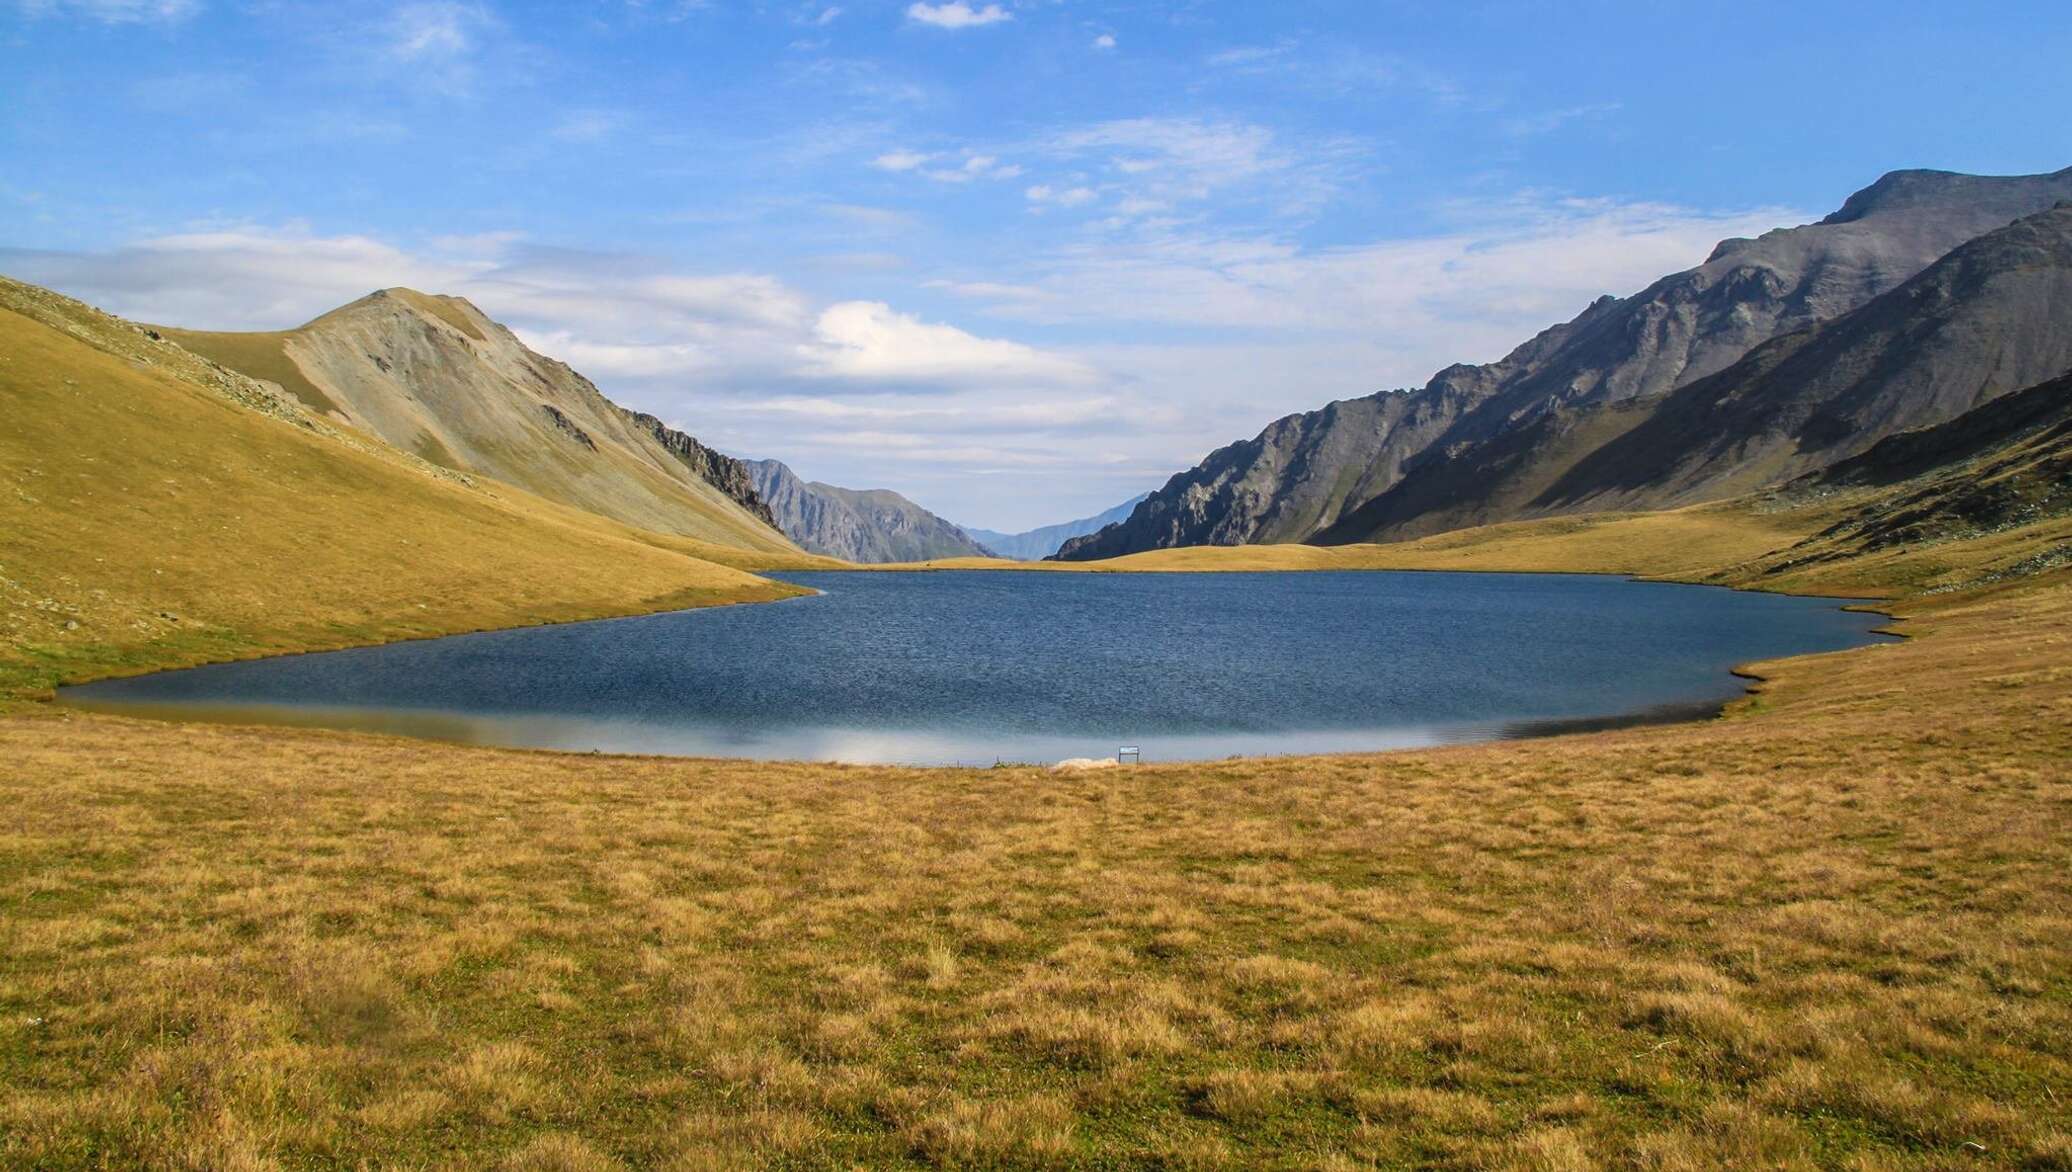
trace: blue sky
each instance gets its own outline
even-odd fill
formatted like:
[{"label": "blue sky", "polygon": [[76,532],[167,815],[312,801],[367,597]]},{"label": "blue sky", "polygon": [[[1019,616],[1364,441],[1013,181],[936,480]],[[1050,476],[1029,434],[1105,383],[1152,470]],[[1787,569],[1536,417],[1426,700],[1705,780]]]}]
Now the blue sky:
[{"label": "blue sky", "polygon": [[1287,412],[1424,379],[1448,361],[1485,361],[1606,292],[1624,294],[1702,259],[1716,240],[1819,217],[1887,169],[1918,166],[2010,174],[2072,166],[2072,18],[2065,5],[1570,3],[1086,3],[1063,0],[809,3],[0,0],[0,272],[52,285],[133,317],[215,328],[282,328],[386,284],[463,294],[625,400],[741,455],[782,457],[813,479],[900,490],[953,519],[1010,530],[1100,510]]}]

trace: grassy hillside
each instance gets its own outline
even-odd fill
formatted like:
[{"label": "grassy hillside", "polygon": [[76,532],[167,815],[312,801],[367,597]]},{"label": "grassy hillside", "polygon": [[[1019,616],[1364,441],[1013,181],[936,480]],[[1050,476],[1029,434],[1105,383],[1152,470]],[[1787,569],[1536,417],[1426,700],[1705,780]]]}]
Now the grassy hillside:
[{"label": "grassy hillside", "polygon": [[720,552],[695,542],[643,533],[489,481],[450,474],[356,437],[112,318],[38,290],[0,283],[0,398],[7,423],[0,431],[0,695],[39,691],[59,679],[216,658],[700,604],[778,598],[794,591],[691,554]]}]

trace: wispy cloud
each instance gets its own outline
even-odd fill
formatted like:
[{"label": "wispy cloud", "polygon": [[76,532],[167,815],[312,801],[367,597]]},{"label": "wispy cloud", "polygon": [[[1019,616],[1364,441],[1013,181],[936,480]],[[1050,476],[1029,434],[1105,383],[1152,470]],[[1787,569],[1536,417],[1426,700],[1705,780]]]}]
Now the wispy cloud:
[{"label": "wispy cloud", "polygon": [[1019,164],[1003,163],[998,156],[974,150],[958,152],[924,152],[905,149],[896,149],[878,155],[869,160],[869,165],[879,170],[897,173],[915,173],[940,183],[961,184],[983,179],[1001,180],[1015,178],[1024,172]]},{"label": "wispy cloud", "polygon": [[1031,204],[1065,207],[1074,207],[1093,202],[1098,198],[1098,192],[1089,187],[1082,186],[1066,188],[1055,188],[1049,185],[1032,185],[1025,190],[1025,197]]},{"label": "wispy cloud", "polygon": [[1110,209],[1116,227],[1184,205],[1214,200],[1222,212],[1247,204],[1266,205],[1278,219],[1297,220],[1317,210],[1339,190],[1363,148],[1348,139],[1311,139],[1299,149],[1283,144],[1272,129],[1255,123],[1184,118],[1147,117],[1110,121],[1054,132],[1034,148],[1061,164],[1093,168],[1101,178],[1091,185],[1079,182],[1049,185],[1055,191],[1075,191],[1090,186],[1115,198]]},{"label": "wispy cloud", "polygon": [[574,110],[564,115],[548,132],[551,137],[564,142],[583,143],[599,141],[609,137],[625,123],[624,116],[614,111],[602,110]]},{"label": "wispy cloud", "polygon": [[474,92],[481,76],[480,57],[487,44],[504,40],[505,28],[493,12],[482,4],[436,0],[404,4],[395,9],[382,28],[380,52],[390,65],[406,79],[427,89],[458,95]]},{"label": "wispy cloud", "polygon": [[1623,108],[1621,103],[1610,102],[1570,106],[1512,118],[1504,123],[1505,132],[1514,137],[1530,137],[1554,132],[1572,123],[1602,119],[1618,112]]},{"label": "wispy cloud", "polygon": [[975,9],[963,0],[950,0],[950,2],[935,4],[920,2],[913,3],[905,10],[909,21],[938,28],[956,30],[979,27],[1014,20],[1013,14],[996,3],[985,4],[983,8]]},{"label": "wispy cloud", "polygon": [[904,172],[916,169],[934,157],[932,154],[907,150],[894,150],[880,154],[871,160],[870,165],[878,169],[893,172]]},{"label": "wispy cloud", "polygon": [[183,20],[196,14],[202,7],[200,0],[20,0],[20,7],[28,17],[76,16],[108,24],[150,23],[168,23]]},{"label": "wispy cloud", "polygon": [[1002,163],[994,154],[968,153],[952,165],[926,169],[922,173],[932,180],[947,183],[967,183],[981,179],[1005,180],[1017,177],[1023,173],[1021,165]]}]

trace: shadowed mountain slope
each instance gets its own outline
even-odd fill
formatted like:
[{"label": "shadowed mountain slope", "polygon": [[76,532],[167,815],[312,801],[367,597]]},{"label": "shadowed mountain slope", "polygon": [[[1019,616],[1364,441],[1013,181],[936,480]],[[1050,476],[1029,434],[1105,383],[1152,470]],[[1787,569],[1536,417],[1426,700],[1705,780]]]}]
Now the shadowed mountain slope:
[{"label": "shadowed mountain slope", "polygon": [[1314,538],[1325,543],[1411,537],[1494,521],[1570,512],[1669,507],[1751,491],[1846,459],[1896,432],[1941,423],[1994,398],[2050,379],[2072,366],[2072,204],[2065,204],[1967,242],[1901,286],[1848,315],[1769,342],[1728,369],[1662,396],[1616,404],[1554,409],[1475,446],[1419,460],[1400,483]]},{"label": "shadowed mountain slope", "polygon": [[1126,519],[1137,504],[1147,497],[1148,493],[1139,495],[1115,507],[1093,516],[1010,534],[969,526],[962,527],[967,534],[1001,557],[1017,560],[1041,560],[1057,552],[1065,541],[1098,531],[1106,526]]},{"label": "shadowed mountain slope", "polygon": [[[2072,373],[1995,399],[1943,423],[1890,436],[1857,455],[1793,482],[1776,495],[1785,506],[1833,500],[1847,509],[1841,519],[1817,533],[1763,560],[1765,574],[1802,573],[1832,564],[1903,556],[1931,566],[1935,549],[1986,540],[2002,534],[2034,532],[2072,518]],[[2072,566],[2072,531],[2053,540],[2032,541],[2025,557],[1990,574],[1988,582]]]},{"label": "shadowed mountain slope", "polygon": [[[1576,425],[1567,414],[1660,396],[1727,369],[1762,343],[1848,314],[1906,281],[1959,245],[2072,197],[2072,168],[2044,176],[1984,177],[1927,171],[1894,172],[1852,196],[1839,211],[1818,223],[1722,242],[1703,265],[1665,278],[1629,298],[1600,298],[1574,320],[1543,332],[1494,364],[1448,367],[1419,390],[1386,392],[1278,420],[1255,438],[1219,450],[1154,493],[1123,522],[1066,544],[1057,556],[1083,560],[1178,545],[1300,541],[1327,530],[1338,536],[1361,527],[1341,524],[1348,514],[1394,487],[1418,461],[1459,453],[1535,425],[1565,436]],[[1573,443],[1585,451],[1597,447],[1616,423],[1599,418]]]},{"label": "shadowed mountain slope", "polygon": [[275,383],[316,411],[444,467],[491,476],[543,496],[643,528],[754,550],[791,550],[754,493],[741,462],[710,450],[653,417],[617,406],[569,366],[536,353],[466,300],[388,288],[286,332],[246,334],[163,329],[180,345],[248,375]]},{"label": "shadowed mountain slope", "polygon": [[990,551],[958,527],[891,490],[854,490],[801,479],[779,460],[746,461],[745,466],[758,493],[772,511],[780,529],[806,551],[859,563],[915,562],[941,558],[993,556]]}]

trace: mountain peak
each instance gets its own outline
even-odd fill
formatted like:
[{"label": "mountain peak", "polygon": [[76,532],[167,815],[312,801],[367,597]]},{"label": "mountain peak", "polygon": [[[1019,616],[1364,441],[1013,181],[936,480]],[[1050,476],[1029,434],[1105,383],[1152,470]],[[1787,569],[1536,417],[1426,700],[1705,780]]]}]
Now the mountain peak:
[{"label": "mountain peak", "polygon": [[1849,197],[1838,211],[1820,221],[1824,224],[1852,223],[1893,211],[1978,202],[1983,197],[2003,195],[2009,187],[2060,185],[2072,179],[2072,166],[2056,172],[2022,176],[1983,176],[1931,169],[1905,169],[1891,171]]},{"label": "mountain peak", "polygon": [[394,286],[380,289],[319,316],[298,328],[303,331],[325,324],[348,320],[367,312],[381,312],[398,307],[417,316],[441,322],[477,342],[486,342],[489,336],[485,328],[497,325],[487,314],[464,298],[452,295],[429,294],[403,286]]},{"label": "mountain peak", "polygon": [[357,308],[398,304],[421,315],[441,321],[476,341],[487,341],[484,326],[494,324],[486,314],[466,299],[458,296],[426,293],[407,287],[396,286],[380,289],[334,312],[341,313]]}]

